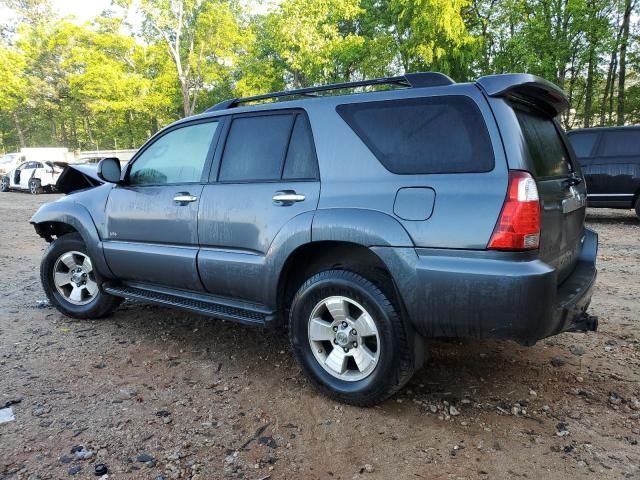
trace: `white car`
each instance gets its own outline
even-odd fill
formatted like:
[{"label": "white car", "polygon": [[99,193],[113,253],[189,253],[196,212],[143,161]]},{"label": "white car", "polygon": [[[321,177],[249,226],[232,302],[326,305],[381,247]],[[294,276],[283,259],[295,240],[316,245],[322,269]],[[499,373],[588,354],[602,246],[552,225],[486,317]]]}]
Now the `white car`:
[{"label": "white car", "polygon": [[6,173],[0,180],[0,191],[5,192],[13,189],[18,190],[27,190],[34,194],[38,194],[44,191],[54,191],[56,183],[66,164],[62,162],[38,161],[25,161],[16,168]]},{"label": "white car", "polygon": [[18,165],[26,160],[24,156],[19,153],[10,153],[0,157],[0,178],[6,174],[11,170],[15,169]]}]

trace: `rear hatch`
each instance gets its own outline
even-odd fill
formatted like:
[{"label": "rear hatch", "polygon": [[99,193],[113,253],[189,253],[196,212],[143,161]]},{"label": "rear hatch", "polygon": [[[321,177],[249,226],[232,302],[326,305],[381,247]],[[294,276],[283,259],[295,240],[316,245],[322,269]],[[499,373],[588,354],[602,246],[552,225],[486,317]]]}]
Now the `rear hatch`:
[{"label": "rear hatch", "polygon": [[541,230],[539,253],[541,259],[558,270],[558,284],[568,277],[574,269],[584,240],[584,222],[586,210],[586,187],[580,168],[573,158],[564,131],[548,110],[540,108],[534,103],[511,101],[520,127],[527,151],[523,152],[527,168],[534,177],[538,187],[541,210],[540,222]]}]

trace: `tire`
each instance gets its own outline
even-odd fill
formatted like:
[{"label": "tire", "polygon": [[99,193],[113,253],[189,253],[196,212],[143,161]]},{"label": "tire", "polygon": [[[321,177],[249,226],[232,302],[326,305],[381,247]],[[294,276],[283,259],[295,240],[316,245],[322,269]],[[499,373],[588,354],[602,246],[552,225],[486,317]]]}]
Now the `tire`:
[{"label": "tire", "polygon": [[40,194],[44,191],[41,185],[41,181],[38,179],[33,179],[29,181],[29,190],[31,194],[36,195]]},{"label": "tire", "polygon": [[0,179],[0,192],[8,192],[9,190],[9,181],[10,183],[9,177],[5,176]]},{"label": "tire", "polygon": [[[79,234],[73,233],[59,237],[51,243],[41,262],[40,275],[43,288],[51,304],[68,317],[83,319],[95,319],[107,316],[122,302],[122,298],[106,294],[100,288],[101,280],[97,271],[91,265],[90,259],[83,241]],[[82,269],[75,277],[81,280],[84,276],[86,284],[78,285],[71,282],[73,271],[66,265],[75,262],[77,268]],[[58,286],[65,282],[64,275],[69,275],[69,284]],[[61,282],[56,276],[56,272],[60,274]],[[73,291],[80,291],[79,297]]]},{"label": "tire", "polygon": [[[316,388],[334,400],[361,407],[373,406],[387,399],[408,382],[414,371],[414,351],[399,310],[379,288],[363,276],[347,270],[330,270],[315,274],[302,285],[292,301],[289,320],[289,334],[295,357],[305,374]],[[357,350],[366,348],[367,356],[378,355],[371,369],[361,369],[356,360]],[[360,315],[361,308],[373,322],[376,332],[375,336],[360,337],[364,330],[372,331],[371,323],[367,320],[369,326],[358,332]],[[345,348],[349,348],[346,363],[337,363],[346,373],[340,375],[339,370],[328,367],[327,362],[334,353],[340,359]],[[327,305],[333,305],[331,309],[339,313],[346,301],[347,326],[343,328],[340,314],[333,315]],[[345,345],[344,335],[338,344],[336,328],[354,335]],[[327,326],[335,333],[335,338],[312,343],[312,338],[324,338],[332,335]],[[313,321],[320,326],[317,334],[309,329]]]},{"label": "tire", "polygon": [[640,195],[639,195],[635,203],[635,211],[636,215],[640,221]]}]

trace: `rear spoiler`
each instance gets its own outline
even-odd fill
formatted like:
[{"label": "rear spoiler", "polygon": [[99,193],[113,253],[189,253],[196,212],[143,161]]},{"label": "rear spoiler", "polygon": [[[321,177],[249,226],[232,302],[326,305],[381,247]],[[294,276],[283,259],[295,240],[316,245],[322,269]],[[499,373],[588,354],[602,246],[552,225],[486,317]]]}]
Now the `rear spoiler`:
[{"label": "rear spoiler", "polygon": [[534,104],[552,116],[556,116],[569,108],[569,102],[565,94],[559,87],[552,83],[537,76],[529,74],[500,74],[496,75],[483,76],[475,82],[489,97],[505,97],[514,100]]}]

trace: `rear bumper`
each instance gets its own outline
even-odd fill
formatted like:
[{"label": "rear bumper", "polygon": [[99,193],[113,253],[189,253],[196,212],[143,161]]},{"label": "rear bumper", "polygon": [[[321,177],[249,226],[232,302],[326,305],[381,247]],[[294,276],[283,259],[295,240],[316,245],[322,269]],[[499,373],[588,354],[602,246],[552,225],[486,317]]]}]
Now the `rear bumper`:
[{"label": "rear bumper", "polygon": [[389,267],[404,301],[408,316],[415,329],[422,335],[428,337],[465,337],[511,339],[523,344],[532,344],[541,339],[565,331],[595,329],[594,323],[585,320],[585,314],[592,297],[596,277],[597,233],[585,229],[585,239],[574,272],[558,287],[555,269],[543,262],[528,255],[514,254],[503,255],[492,252],[436,252],[423,249],[415,250],[378,247],[373,249]]}]

